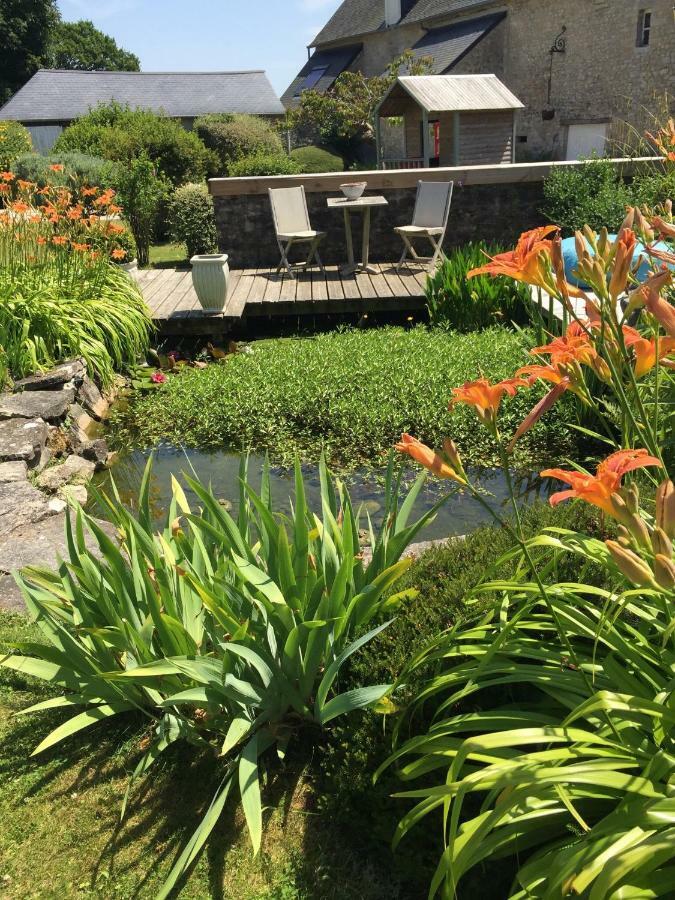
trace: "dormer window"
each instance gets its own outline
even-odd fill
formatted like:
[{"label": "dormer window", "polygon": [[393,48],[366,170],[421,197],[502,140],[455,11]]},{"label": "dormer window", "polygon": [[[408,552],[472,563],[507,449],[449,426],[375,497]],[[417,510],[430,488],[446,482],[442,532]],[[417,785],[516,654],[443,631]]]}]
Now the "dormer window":
[{"label": "dormer window", "polygon": [[650,36],[652,21],[652,12],[648,9],[641,9],[638,14],[637,35],[636,45],[639,47],[648,47],[650,40]]},{"label": "dormer window", "polygon": [[312,68],[306,76],[304,81],[297,89],[294,96],[299,97],[303,91],[314,88],[327,71],[328,66],[320,66],[318,67]]}]

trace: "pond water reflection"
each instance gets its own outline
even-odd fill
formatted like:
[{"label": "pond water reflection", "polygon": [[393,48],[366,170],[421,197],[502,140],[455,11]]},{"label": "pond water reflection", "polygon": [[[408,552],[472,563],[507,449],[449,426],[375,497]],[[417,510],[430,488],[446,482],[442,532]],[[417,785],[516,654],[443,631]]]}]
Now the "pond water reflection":
[{"label": "pond water reflection", "polygon": [[[239,493],[239,454],[222,451],[208,452],[182,449],[169,445],[161,445],[155,452],[151,489],[152,508],[156,521],[160,522],[171,498],[171,476],[194,471],[203,483],[210,483],[216,496],[232,505],[232,510],[236,515]],[[472,497],[449,482],[443,482],[430,477],[419,496],[415,508],[416,517],[421,515],[450,490],[452,496],[441,508],[433,522],[428,525],[422,536],[426,540],[465,533],[490,520],[489,514]],[[105,490],[113,477],[124,503],[134,508],[144,468],[151,452],[137,450],[123,454],[111,469],[97,476],[96,484]],[[383,512],[383,478],[385,469],[361,468],[344,477],[355,507],[363,503],[376,526],[380,524]],[[472,475],[491,496],[485,497],[494,508],[503,512],[508,511],[508,494],[503,472],[499,469],[473,470]],[[271,488],[276,511],[289,512],[294,492],[292,470],[273,466],[271,473]],[[515,484],[520,502],[531,503],[538,499],[547,499],[553,487],[551,481],[542,481],[535,471],[515,475]],[[318,512],[320,508],[320,491],[318,466],[307,463],[302,466],[309,507]],[[249,461],[249,479],[255,489],[259,488],[263,463],[263,456],[251,455]],[[412,484],[417,472],[412,468],[406,471],[404,481]],[[187,499],[197,509],[199,504],[195,495],[186,488]],[[91,504],[90,511],[102,514]]]}]

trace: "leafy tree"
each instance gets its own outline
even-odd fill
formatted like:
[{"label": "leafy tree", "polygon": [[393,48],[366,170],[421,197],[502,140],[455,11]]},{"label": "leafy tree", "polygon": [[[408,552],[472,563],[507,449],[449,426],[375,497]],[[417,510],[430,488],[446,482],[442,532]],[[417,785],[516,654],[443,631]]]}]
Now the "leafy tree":
[{"label": "leafy tree", "polygon": [[139,71],[140,67],[138,56],[119,47],[114,39],[97,29],[91,21],[81,20],[76,22],[66,22],[60,21],[52,28],[49,38],[46,60],[51,68],[80,70]]},{"label": "leafy tree", "polygon": [[434,60],[430,57],[416,58],[409,49],[391,62],[385,75],[369,77],[360,72],[344,72],[339,75],[331,89],[327,93],[311,89],[302,92],[299,106],[287,114],[286,128],[304,127],[317,128],[323,144],[335,147],[347,159],[353,159],[358,146],[365,141],[372,141],[374,137],[374,113],[381,100],[400,74],[418,75],[429,73]]},{"label": "leafy tree", "polygon": [[50,31],[58,22],[59,15],[55,0],[0,0],[0,103],[4,103],[18,89],[29,80],[42,63],[49,39]]},{"label": "leafy tree", "polygon": [[127,164],[116,167],[114,178],[114,184],[126,218],[129,223],[136,245],[139,264],[143,266],[149,263],[149,250],[154,234],[160,203],[168,197],[169,185],[158,172],[156,167],[143,151],[139,156],[131,160]]}]

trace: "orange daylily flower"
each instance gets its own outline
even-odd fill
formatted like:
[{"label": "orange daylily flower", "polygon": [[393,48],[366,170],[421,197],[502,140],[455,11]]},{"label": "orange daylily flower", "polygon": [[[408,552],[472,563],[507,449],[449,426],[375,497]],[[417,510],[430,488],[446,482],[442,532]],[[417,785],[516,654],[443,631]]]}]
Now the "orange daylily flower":
[{"label": "orange daylily flower", "polygon": [[7,183],[13,181],[15,177],[14,173],[10,171],[4,171],[0,173],[0,180]]},{"label": "orange daylily flower", "polygon": [[118,260],[124,259],[127,255],[125,250],[121,248],[116,248],[112,251],[111,255],[113,259]]},{"label": "orange daylily flower", "polygon": [[56,163],[54,164],[50,164],[49,167],[50,170],[57,173],[65,171],[64,170],[64,166],[65,165]]},{"label": "orange daylily flower", "polygon": [[672,238],[675,237],[675,223],[665,221],[661,216],[654,216],[651,220],[651,227],[662,237]]},{"label": "orange daylily flower", "polygon": [[531,355],[550,355],[551,365],[558,366],[573,362],[577,362],[588,365],[592,365],[598,355],[588,332],[578,322],[572,322],[568,327],[565,335],[555,338],[548,344],[533,348],[530,352]]},{"label": "orange daylily flower", "polygon": [[52,237],[52,242],[54,245],[61,246],[66,244],[68,239],[64,236],[57,236],[59,235]]},{"label": "orange daylily flower", "polygon": [[546,259],[550,264],[552,249],[552,242],[547,236],[559,230],[556,225],[547,225],[521,234],[515,249],[492,257],[488,256],[489,262],[468,272],[467,279],[481,274],[494,275],[504,275],[526,283],[547,288],[551,287],[551,280]]},{"label": "orange daylily flower", "polygon": [[80,252],[84,252],[90,250],[90,245],[86,244],[87,243],[72,242],[71,246],[75,251]]},{"label": "orange daylily flower", "polygon": [[669,337],[675,337],[675,307],[660,294],[661,289],[672,282],[672,274],[669,270],[665,269],[650,277],[641,287],[629,294],[629,301],[626,310],[626,317],[635,309],[645,307],[663,327]]},{"label": "orange daylily flower", "polygon": [[548,365],[530,365],[519,368],[515,373],[517,377],[526,376],[528,385],[531,386],[539,379],[547,381],[555,385],[565,382],[569,383],[570,379],[568,375],[557,366],[552,364]]},{"label": "orange daylily flower", "polygon": [[620,520],[623,516],[622,505],[616,502],[621,485],[621,478],[629,472],[646,466],[662,466],[661,461],[651,455],[643,448],[633,450],[620,450],[610,455],[597,466],[595,475],[556,468],[544,470],[540,473],[541,477],[554,478],[570,485],[570,489],[554,493],[549,500],[552,507],[565,500],[576,498],[581,499],[599,508],[612,517]]},{"label": "orange daylily flower", "polygon": [[403,433],[399,442],[395,445],[395,449],[408,455],[438,477],[453,480],[459,483],[466,484],[465,479],[443,459],[443,457],[421,442],[407,433]]},{"label": "orange daylily flower", "polygon": [[9,193],[10,189],[9,185],[1,181],[0,186],[0,193]]},{"label": "orange daylily flower", "polygon": [[36,186],[33,182],[21,179],[18,179],[17,182],[18,187],[22,190],[28,190]]},{"label": "orange daylily flower", "polygon": [[22,201],[16,201],[11,204],[11,208],[14,212],[22,214],[28,212],[30,208],[29,205]]},{"label": "orange daylily flower", "polygon": [[[635,357],[634,373],[636,378],[640,378],[649,372],[657,363],[657,343],[655,339],[648,339],[644,337],[635,329],[629,326],[623,326],[624,344],[633,350]],[[658,360],[663,361],[670,367],[671,363],[666,359],[675,352],[675,338],[663,337],[658,342]]]},{"label": "orange daylily flower", "polygon": [[611,277],[608,288],[610,296],[615,300],[625,291],[633,261],[637,239],[633,229],[623,228],[615,243],[616,249]]},{"label": "orange daylily flower", "polygon": [[83,213],[83,208],[81,205],[77,205],[70,208],[67,212],[67,218],[71,220],[76,221],[82,217]]},{"label": "orange daylily flower", "polygon": [[484,425],[493,426],[496,420],[502,398],[506,394],[513,397],[519,387],[528,387],[528,382],[524,379],[517,377],[506,379],[493,385],[483,377],[471,382],[467,382],[461,387],[453,388],[449,407],[451,411],[457,403],[463,403],[473,406]]},{"label": "orange daylily flower", "polygon": [[98,189],[95,187],[86,187],[81,190],[82,196],[87,197],[95,196],[98,192]]}]

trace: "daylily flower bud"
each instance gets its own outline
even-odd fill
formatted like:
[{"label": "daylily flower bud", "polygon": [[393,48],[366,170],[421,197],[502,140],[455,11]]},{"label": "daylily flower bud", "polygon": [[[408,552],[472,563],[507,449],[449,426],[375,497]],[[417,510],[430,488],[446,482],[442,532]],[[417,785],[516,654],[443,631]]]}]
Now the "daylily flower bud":
[{"label": "daylily flower bud", "polygon": [[659,554],[667,556],[669,559],[673,554],[673,546],[663,529],[657,526],[652,532],[651,539],[652,546],[655,554]]},{"label": "daylily flower bud", "polygon": [[675,586],[675,565],[670,557],[660,554],[656,554],[654,562],[654,572],[655,578],[659,586],[668,589],[673,589]]},{"label": "daylily flower bud", "polygon": [[461,473],[463,473],[463,467],[459,453],[459,452],[453,440],[446,438],[443,442],[443,451],[445,455],[452,467]]},{"label": "daylily flower bud", "polygon": [[656,525],[663,530],[667,536],[671,539],[675,536],[675,487],[670,479],[666,479],[659,486],[656,493]]},{"label": "daylily flower bud", "polygon": [[629,532],[622,524],[617,527],[618,538],[618,542],[622,544],[622,546],[631,546],[632,542],[632,539]]},{"label": "daylily flower bud", "polygon": [[632,229],[633,225],[635,212],[633,207],[627,207],[627,213],[622,223],[618,232],[619,236],[626,229]]},{"label": "daylily flower bud", "polygon": [[640,557],[630,549],[623,547],[615,541],[607,540],[605,542],[615,563],[628,580],[637,585],[642,586],[654,586],[655,583],[652,571]]},{"label": "daylily flower bud", "polygon": [[639,492],[637,487],[634,483],[624,488],[622,495],[630,512],[635,515],[639,510]]},{"label": "daylily flower bud", "polygon": [[635,539],[637,543],[645,547],[650,547],[651,544],[648,530],[644,522],[637,513],[633,513],[630,517],[626,524],[628,529]]}]

